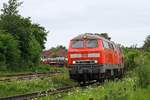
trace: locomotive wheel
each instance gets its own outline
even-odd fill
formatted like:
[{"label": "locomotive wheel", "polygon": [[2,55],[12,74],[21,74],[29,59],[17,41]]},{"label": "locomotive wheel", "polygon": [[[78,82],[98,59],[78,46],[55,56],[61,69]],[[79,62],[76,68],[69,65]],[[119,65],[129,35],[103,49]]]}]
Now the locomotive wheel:
[{"label": "locomotive wheel", "polygon": [[119,79],[123,78],[124,72],[124,70],[122,69],[120,69],[119,76],[118,77]]},{"label": "locomotive wheel", "polygon": [[88,79],[88,75],[87,74],[83,74],[83,79],[85,83]]},{"label": "locomotive wheel", "polygon": [[114,71],[114,78],[118,78],[120,75],[120,71],[117,69],[112,70]]},{"label": "locomotive wheel", "polygon": [[105,73],[103,73],[99,74],[98,82],[99,81],[100,82],[104,82],[105,78]]},{"label": "locomotive wheel", "polygon": [[105,79],[111,79],[111,70],[106,70],[105,75]]}]

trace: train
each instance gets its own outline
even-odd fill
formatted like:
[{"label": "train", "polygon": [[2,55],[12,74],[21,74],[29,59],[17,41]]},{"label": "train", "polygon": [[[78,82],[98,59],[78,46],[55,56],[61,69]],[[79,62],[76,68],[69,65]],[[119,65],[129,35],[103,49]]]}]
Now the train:
[{"label": "train", "polygon": [[102,81],[106,79],[115,78],[121,78],[124,72],[124,57],[122,48],[117,44],[115,42],[111,41],[110,40],[98,35],[89,33],[91,34],[82,34],[77,36],[70,40],[68,51],[68,60],[69,74],[70,78],[76,81],[81,82],[96,80],[97,81]]},{"label": "train", "polygon": [[41,58],[41,64],[44,64],[58,67],[66,67],[67,65],[67,61],[65,57],[56,57],[52,58],[48,57],[49,58]]}]

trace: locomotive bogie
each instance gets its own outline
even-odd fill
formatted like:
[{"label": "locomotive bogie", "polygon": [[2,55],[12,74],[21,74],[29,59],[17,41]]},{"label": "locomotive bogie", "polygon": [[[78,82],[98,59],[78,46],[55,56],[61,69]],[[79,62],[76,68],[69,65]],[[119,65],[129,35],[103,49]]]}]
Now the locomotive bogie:
[{"label": "locomotive bogie", "polygon": [[[110,78],[114,76],[114,77],[119,78],[119,77],[122,73],[123,68],[122,68],[117,65],[111,66],[113,65],[73,65],[68,67],[70,67],[69,74],[70,72],[70,78],[76,80],[84,81],[85,79],[86,81],[93,80],[103,80],[105,77],[105,79]],[[87,75],[86,79],[85,76],[85,75]]]}]

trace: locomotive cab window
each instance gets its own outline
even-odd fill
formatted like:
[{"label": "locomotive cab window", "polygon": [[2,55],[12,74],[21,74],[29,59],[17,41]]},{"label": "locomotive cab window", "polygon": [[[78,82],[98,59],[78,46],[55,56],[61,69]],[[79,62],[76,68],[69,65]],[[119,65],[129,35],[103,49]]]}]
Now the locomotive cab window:
[{"label": "locomotive cab window", "polygon": [[110,48],[113,50],[114,50],[113,44],[111,43],[109,43]]},{"label": "locomotive cab window", "polygon": [[83,48],[84,47],[84,43],[83,40],[73,40],[72,43],[72,48]]},{"label": "locomotive cab window", "polygon": [[86,43],[86,47],[89,48],[97,48],[98,46],[98,41],[94,39],[89,39],[91,40],[87,40]]},{"label": "locomotive cab window", "polygon": [[109,49],[109,43],[107,41],[103,41],[103,47],[107,49]]}]

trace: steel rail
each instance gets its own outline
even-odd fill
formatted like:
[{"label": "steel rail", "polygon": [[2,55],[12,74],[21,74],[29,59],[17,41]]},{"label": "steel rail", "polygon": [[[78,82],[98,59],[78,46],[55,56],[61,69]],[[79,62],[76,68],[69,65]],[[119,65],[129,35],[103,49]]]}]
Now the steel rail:
[{"label": "steel rail", "polygon": [[54,89],[50,89],[46,91],[34,92],[32,93],[19,95],[7,97],[1,97],[0,100],[28,100],[35,99],[36,98],[45,96],[50,95],[61,93],[70,91],[71,90],[76,87],[78,87],[78,85],[74,85],[76,86],[68,86]]},{"label": "steel rail", "polygon": [[29,80],[35,78],[43,78],[48,77],[59,74],[63,74],[65,72],[61,71],[49,71],[51,72],[46,72],[32,73],[24,73],[13,75],[6,75],[2,77],[1,75],[0,80],[1,81],[7,81],[20,80]]},{"label": "steel rail", "polygon": [[35,99],[39,97],[44,97],[45,96],[52,95],[56,94],[70,91],[74,89],[75,88],[80,87],[85,88],[90,85],[95,86],[93,87],[97,86],[102,85],[101,81],[100,83],[98,82],[92,81],[88,83],[83,85],[84,84],[80,85],[82,84],[71,86],[67,86],[59,88],[46,90],[47,91],[41,91],[25,94],[20,95],[5,97],[0,97],[0,100],[28,100]]}]

